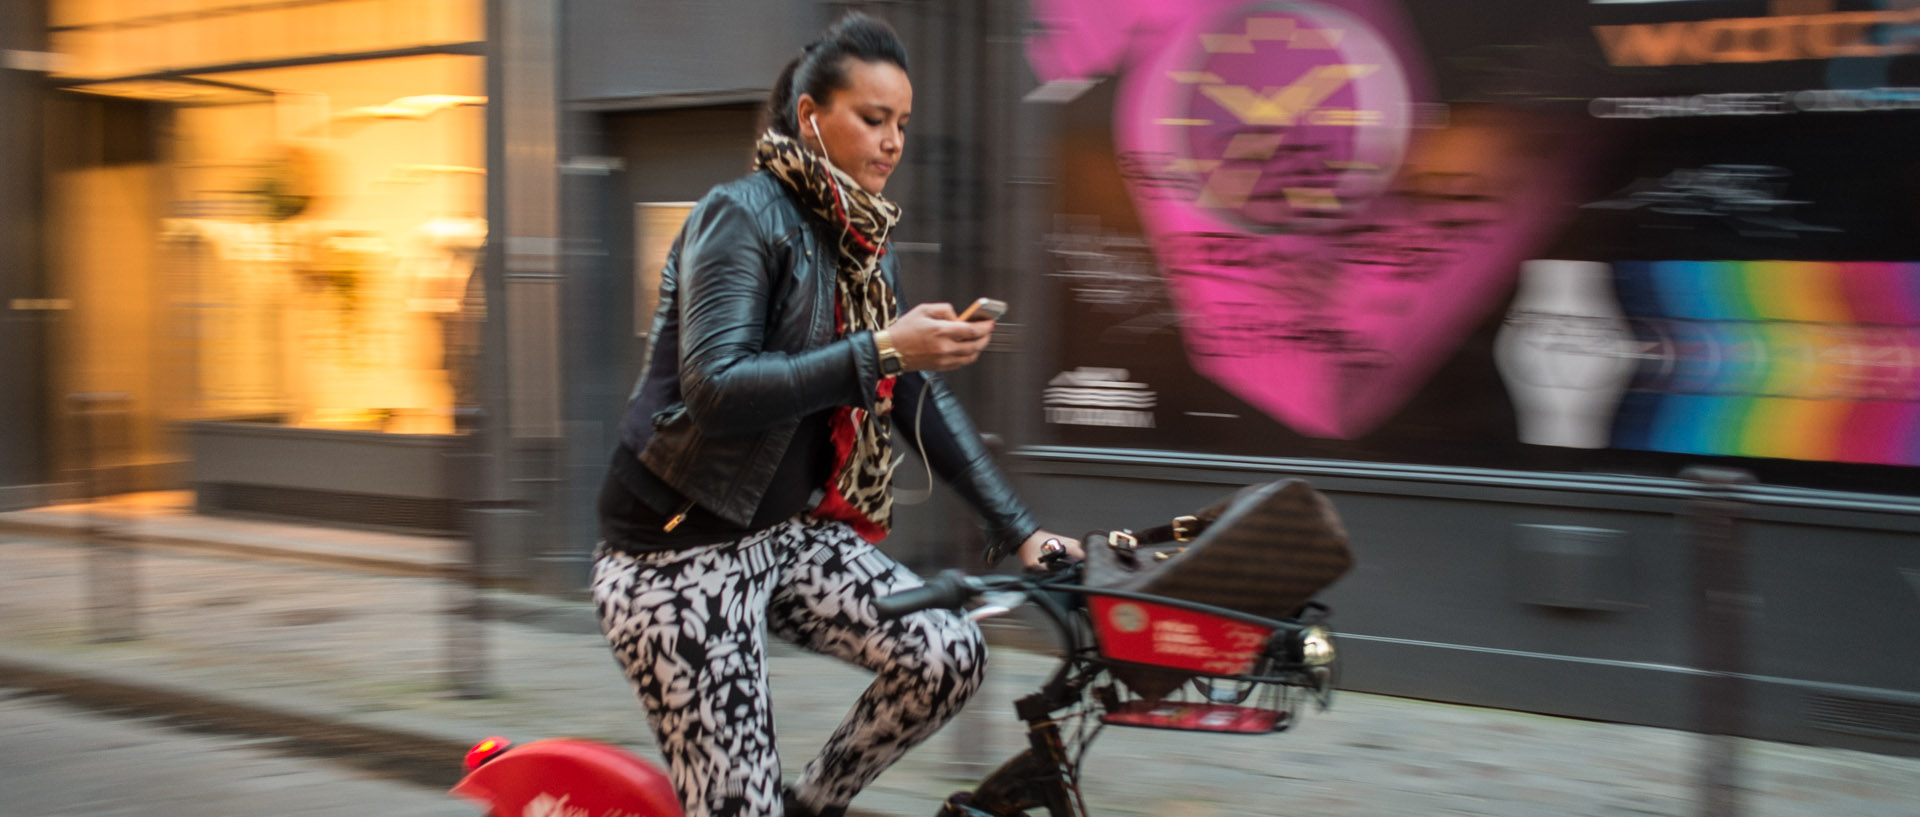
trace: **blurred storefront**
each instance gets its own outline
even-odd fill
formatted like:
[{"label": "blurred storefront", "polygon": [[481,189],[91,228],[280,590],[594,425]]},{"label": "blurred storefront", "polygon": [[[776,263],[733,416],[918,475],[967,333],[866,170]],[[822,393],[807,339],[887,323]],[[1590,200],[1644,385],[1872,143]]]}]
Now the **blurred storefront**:
[{"label": "blurred storefront", "polygon": [[[1023,309],[1053,331],[1026,344],[1040,368],[1016,397],[1029,419],[1016,454],[1034,500],[1076,531],[1197,505],[1248,481],[1300,476],[1329,494],[1347,522],[1360,567],[1324,596],[1342,633],[1343,688],[1902,754],[1920,754],[1920,681],[1911,629],[1920,523],[1920,271],[1913,238],[1920,211],[1918,14],[1904,0],[1730,0],[1719,2],[1308,0],[1032,0],[1025,56],[1038,81],[1025,112],[1055,122],[1041,197],[1052,209]],[[1733,502],[1739,525],[1713,529],[1710,499]]]},{"label": "blurred storefront", "polygon": [[481,0],[324,0],[240,3],[193,0],[163,3],[50,0],[46,6],[48,64],[44,160],[46,275],[51,296],[67,306],[50,338],[48,392],[53,480],[84,470],[101,477],[100,491],[194,486],[204,507],[449,528],[434,438],[453,434],[457,406],[473,406],[481,295],[477,272],[487,232],[486,14]]},{"label": "blurred storefront", "polygon": [[[656,14],[617,4],[567,4],[552,0],[38,0],[8,8],[36,71],[8,71],[7,99],[35,112],[20,123],[44,138],[0,151],[40,181],[0,207],[42,220],[8,237],[30,239],[0,278],[32,312],[33,345],[10,342],[1,373],[34,387],[0,408],[33,450],[0,452],[0,486],[43,485],[39,492],[12,491],[16,507],[74,491],[192,489],[199,509],[473,535],[494,574],[558,591],[580,585],[594,526],[593,504],[618,415],[644,345],[662,251],[692,199],[746,169],[767,85],[805,41],[852,4],[715,0]],[[1028,78],[1018,62],[1018,9],[999,3],[972,9],[920,3],[886,11],[908,42],[927,103],[915,112],[915,157],[888,190],[912,213],[898,240],[909,298],[956,300],[1010,290],[1020,242],[1000,240],[995,184],[975,167],[1013,164],[1023,126],[1004,117]],[[903,508],[901,546],[921,564],[975,548],[976,529],[943,494]],[[952,378],[964,395],[1013,367],[1001,347],[990,366]],[[992,403],[976,401],[983,428],[1003,429]]]}]

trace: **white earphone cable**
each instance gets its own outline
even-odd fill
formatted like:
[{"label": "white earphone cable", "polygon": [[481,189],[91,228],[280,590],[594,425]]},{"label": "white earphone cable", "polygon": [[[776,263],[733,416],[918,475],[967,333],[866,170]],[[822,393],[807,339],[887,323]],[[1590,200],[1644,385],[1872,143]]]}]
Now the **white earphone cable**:
[{"label": "white earphone cable", "polygon": [[[817,124],[817,117],[809,114],[809,121],[815,132],[821,155],[826,160],[829,167],[827,175],[843,214],[847,214],[848,210],[843,192],[837,180],[833,175],[832,168],[836,167],[833,162],[825,144],[824,138]],[[842,216],[843,229],[840,241],[844,245],[847,234],[851,230],[850,216]]]},{"label": "white earphone cable", "polygon": [[[927,393],[933,386],[924,374],[921,380],[922,386],[915,408],[914,430],[915,434],[915,449],[922,459],[926,477],[926,487],[910,494],[904,494],[903,489],[895,488],[895,504],[914,505],[927,501],[933,493],[933,477],[929,458],[925,450],[922,426],[923,409],[928,398]],[[893,466],[897,469],[906,457],[904,453],[897,456]]]}]

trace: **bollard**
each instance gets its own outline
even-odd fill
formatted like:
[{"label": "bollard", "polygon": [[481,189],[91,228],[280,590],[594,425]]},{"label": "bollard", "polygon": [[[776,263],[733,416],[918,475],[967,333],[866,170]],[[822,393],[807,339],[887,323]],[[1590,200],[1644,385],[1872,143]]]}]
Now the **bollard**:
[{"label": "bollard", "polygon": [[488,614],[483,586],[488,581],[473,517],[483,489],[487,456],[481,429],[481,410],[464,406],[455,410],[456,434],[445,455],[447,481],[454,499],[453,526],[462,542],[463,559],[450,569],[445,619],[446,633],[445,641],[448,693],[454,698],[475,699],[493,696],[488,669],[488,647],[485,631]]},{"label": "bollard", "polygon": [[93,640],[102,642],[138,640],[140,596],[135,548],[118,524],[100,512],[100,500],[110,493],[101,480],[104,418],[116,416],[126,418],[130,400],[125,392],[89,392],[69,394],[69,411],[74,423],[77,468],[81,471],[81,500],[86,503],[84,537],[87,544],[86,566],[89,627]]},{"label": "bollard", "polygon": [[1692,551],[1692,580],[1697,602],[1694,613],[1694,655],[1702,673],[1697,688],[1697,731],[1702,741],[1698,780],[1701,791],[1699,813],[1704,817],[1736,817],[1740,812],[1738,743],[1747,706],[1745,683],[1741,680],[1747,622],[1756,604],[1745,581],[1745,559],[1738,524],[1743,508],[1737,492],[1755,479],[1745,471],[1696,467],[1684,470],[1681,477],[1699,484],[1699,495],[1687,505],[1685,522]]}]

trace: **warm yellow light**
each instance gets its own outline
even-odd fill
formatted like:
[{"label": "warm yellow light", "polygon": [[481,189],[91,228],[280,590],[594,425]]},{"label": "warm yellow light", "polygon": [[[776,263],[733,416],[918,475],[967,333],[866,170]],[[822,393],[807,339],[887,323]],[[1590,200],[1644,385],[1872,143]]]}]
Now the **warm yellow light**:
[{"label": "warm yellow light", "polygon": [[180,0],[134,2],[97,0],[51,0],[48,15],[53,26],[51,50],[61,55],[58,76],[104,78],[176,72],[308,56],[351,55],[425,47],[475,44],[485,39],[485,5],[479,0]]},{"label": "warm yellow light", "polygon": [[380,105],[355,107],[336,115],[335,119],[370,118],[407,119],[423,119],[441,111],[457,107],[484,105],[488,99],[484,96],[470,96],[434,94],[402,97]]}]

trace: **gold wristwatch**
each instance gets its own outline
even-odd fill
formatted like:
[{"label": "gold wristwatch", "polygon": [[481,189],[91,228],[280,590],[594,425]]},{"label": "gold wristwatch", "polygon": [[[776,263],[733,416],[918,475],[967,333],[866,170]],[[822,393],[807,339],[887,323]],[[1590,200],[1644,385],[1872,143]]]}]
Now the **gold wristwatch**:
[{"label": "gold wristwatch", "polygon": [[904,369],[904,357],[893,344],[889,331],[882,329],[872,333],[878,356],[879,367],[882,374],[889,376],[900,374]]}]

